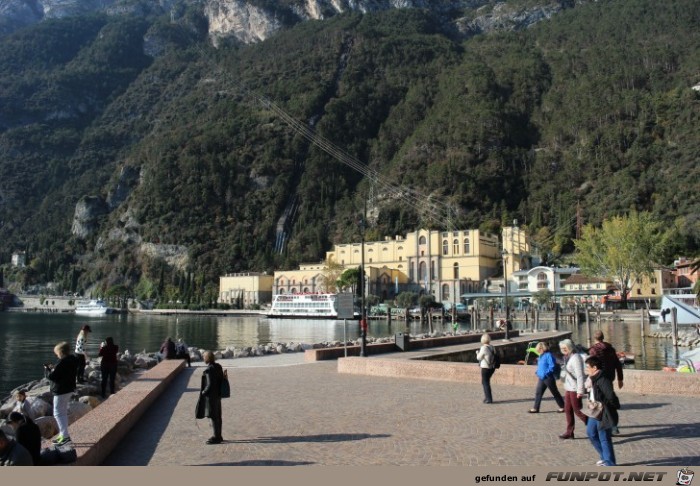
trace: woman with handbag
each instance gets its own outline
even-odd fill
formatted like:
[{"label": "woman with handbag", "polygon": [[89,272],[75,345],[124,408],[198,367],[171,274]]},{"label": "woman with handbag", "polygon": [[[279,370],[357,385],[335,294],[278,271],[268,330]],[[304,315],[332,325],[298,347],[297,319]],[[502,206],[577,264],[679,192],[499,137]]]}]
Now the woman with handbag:
[{"label": "woman with handbag", "polygon": [[222,426],[221,389],[224,378],[224,373],[221,365],[215,362],[214,354],[210,351],[203,352],[203,359],[207,367],[203,372],[201,383],[201,389],[196,411],[196,418],[210,417],[213,430],[213,436],[206,441],[206,444],[219,444],[223,442],[222,433]]},{"label": "woman with handbag", "polygon": [[612,440],[612,428],[615,422],[614,418],[619,407],[619,401],[613,389],[612,382],[602,372],[602,361],[597,357],[589,357],[586,361],[586,366],[588,377],[586,381],[586,388],[590,390],[589,401],[582,410],[588,416],[587,425],[587,434],[593,446],[600,456],[600,460],[596,464],[600,466],[616,466],[616,463]]},{"label": "woman with handbag", "polygon": [[586,426],[587,422],[587,416],[581,411],[582,405],[582,399],[585,395],[585,378],[584,363],[581,355],[575,351],[575,347],[573,343],[570,339],[564,339],[559,344],[560,350],[564,358],[561,376],[564,383],[565,392],[564,397],[565,407],[564,405],[567,426],[564,434],[559,435],[559,439],[574,439],[575,417],[578,417]]}]

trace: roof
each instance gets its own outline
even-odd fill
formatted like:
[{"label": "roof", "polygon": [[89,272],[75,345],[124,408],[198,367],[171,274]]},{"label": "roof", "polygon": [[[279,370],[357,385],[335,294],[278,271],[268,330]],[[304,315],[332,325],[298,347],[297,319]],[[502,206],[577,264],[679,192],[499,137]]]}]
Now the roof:
[{"label": "roof", "polygon": [[603,283],[612,283],[611,279],[607,279],[599,277],[594,277],[588,276],[581,274],[573,274],[561,283],[565,285],[576,284]]}]

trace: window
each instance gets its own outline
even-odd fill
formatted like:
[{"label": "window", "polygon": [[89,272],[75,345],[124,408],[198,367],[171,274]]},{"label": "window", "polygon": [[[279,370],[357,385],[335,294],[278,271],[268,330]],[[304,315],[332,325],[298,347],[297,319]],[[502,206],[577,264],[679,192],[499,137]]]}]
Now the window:
[{"label": "window", "polygon": [[460,254],[459,253],[459,241],[458,239],[454,239],[453,242],[453,253],[456,255]]},{"label": "window", "polygon": [[537,288],[540,289],[547,289],[548,287],[548,278],[546,273],[542,272],[537,275]]},{"label": "window", "polygon": [[641,295],[641,289],[638,288],[637,291],[637,295]]},{"label": "window", "polygon": [[453,266],[453,277],[455,280],[459,279],[459,267],[458,263],[455,263]]},{"label": "window", "polygon": [[442,254],[444,255],[448,255],[448,242],[447,240],[443,240],[442,245]]},{"label": "window", "polygon": [[419,243],[420,245],[424,245],[426,244],[426,240],[425,236],[421,236],[419,239]]},{"label": "window", "polygon": [[431,262],[430,276],[431,280],[435,280],[435,263],[436,262],[432,261]]},{"label": "window", "polygon": [[449,285],[445,284],[443,284],[442,289],[442,299],[445,300],[449,300],[450,296],[450,292]]},{"label": "window", "polygon": [[427,266],[425,262],[420,262],[419,265],[418,278],[419,282],[422,282],[426,280],[427,276]]},{"label": "window", "polygon": [[469,238],[465,238],[463,244],[464,242],[464,254],[469,254],[470,252],[470,243]]}]

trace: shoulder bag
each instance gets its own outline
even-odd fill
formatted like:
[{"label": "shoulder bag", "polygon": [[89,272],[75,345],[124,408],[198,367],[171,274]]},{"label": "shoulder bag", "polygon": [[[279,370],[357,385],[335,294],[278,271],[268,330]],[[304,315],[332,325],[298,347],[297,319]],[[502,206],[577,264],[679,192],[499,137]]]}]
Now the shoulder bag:
[{"label": "shoulder bag", "polygon": [[220,392],[221,398],[230,398],[231,394],[230,385],[228,378],[227,370],[223,370],[223,375],[221,383],[221,394]]},{"label": "shoulder bag", "polygon": [[585,406],[580,409],[586,416],[599,420],[601,419],[604,410],[603,403],[595,400],[595,396],[592,389],[591,390],[590,396]]}]

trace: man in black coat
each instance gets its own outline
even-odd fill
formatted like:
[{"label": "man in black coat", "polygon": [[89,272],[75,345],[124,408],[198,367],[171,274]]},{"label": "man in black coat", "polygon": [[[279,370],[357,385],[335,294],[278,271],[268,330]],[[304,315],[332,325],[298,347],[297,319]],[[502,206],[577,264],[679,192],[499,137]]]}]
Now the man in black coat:
[{"label": "man in black coat", "polygon": [[39,427],[28,417],[18,412],[11,412],[8,418],[8,423],[14,430],[16,441],[23,446],[29,452],[32,457],[34,465],[39,465],[40,461],[41,441],[42,439]]}]

